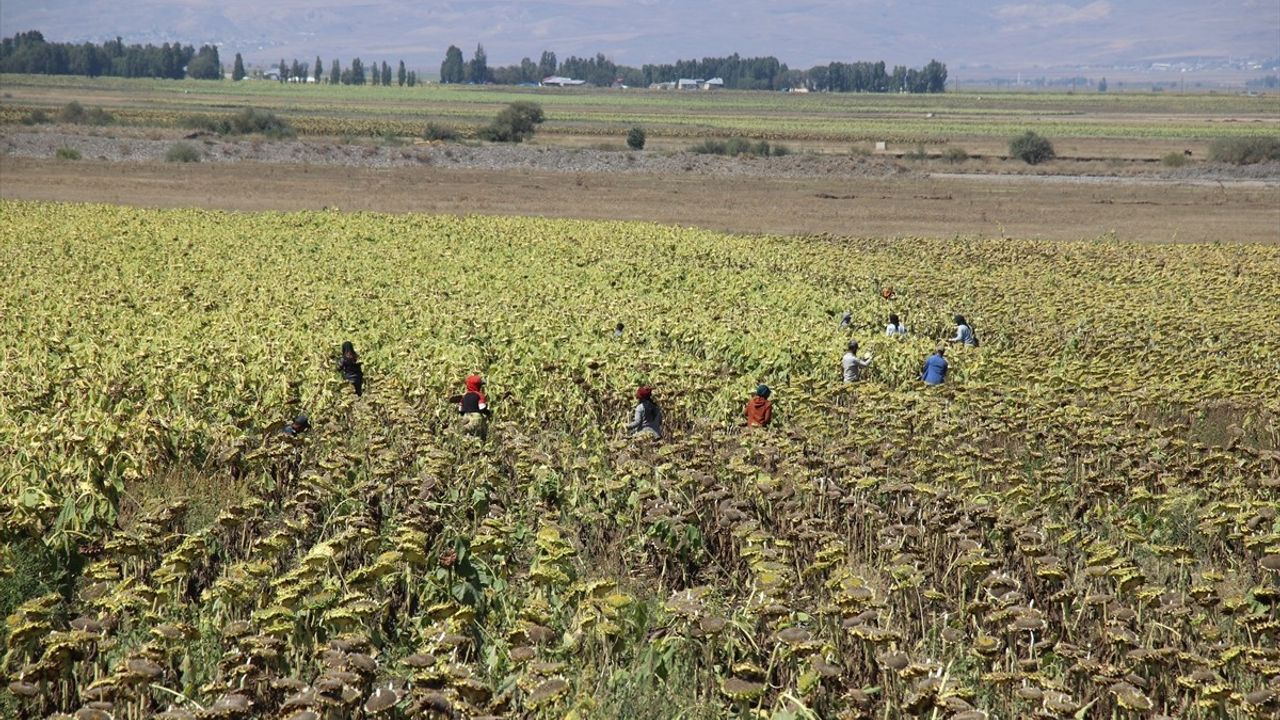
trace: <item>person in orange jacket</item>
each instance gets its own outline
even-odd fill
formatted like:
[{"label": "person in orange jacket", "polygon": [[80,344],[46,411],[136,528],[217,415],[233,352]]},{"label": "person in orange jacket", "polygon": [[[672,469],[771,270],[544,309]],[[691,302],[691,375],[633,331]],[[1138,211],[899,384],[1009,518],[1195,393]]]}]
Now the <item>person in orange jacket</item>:
[{"label": "person in orange jacket", "polygon": [[744,410],[748,427],[756,426],[761,427],[768,427],[772,418],[772,405],[769,399],[771,391],[767,385],[761,384],[757,388],[751,399],[746,404]]}]

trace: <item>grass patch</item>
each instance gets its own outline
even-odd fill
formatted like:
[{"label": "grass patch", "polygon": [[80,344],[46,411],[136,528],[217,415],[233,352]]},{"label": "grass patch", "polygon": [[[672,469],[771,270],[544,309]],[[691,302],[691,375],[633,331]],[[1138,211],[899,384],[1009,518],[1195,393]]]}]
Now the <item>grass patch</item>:
[{"label": "grass patch", "polygon": [[192,145],[182,142],[173,144],[167,151],[165,157],[166,162],[176,162],[185,163],[200,162],[202,155],[199,149]]},{"label": "grass patch", "polygon": [[1180,152],[1171,152],[1161,157],[1161,162],[1164,166],[1174,168],[1184,167],[1190,161],[1185,154]]},{"label": "grass patch", "polygon": [[60,160],[69,160],[73,161],[80,160],[82,156],[80,152],[73,148],[62,147],[56,150],[56,158]]},{"label": "grass patch", "polygon": [[957,147],[948,147],[942,154],[942,158],[946,163],[957,164],[967,161],[970,157],[965,149]]}]

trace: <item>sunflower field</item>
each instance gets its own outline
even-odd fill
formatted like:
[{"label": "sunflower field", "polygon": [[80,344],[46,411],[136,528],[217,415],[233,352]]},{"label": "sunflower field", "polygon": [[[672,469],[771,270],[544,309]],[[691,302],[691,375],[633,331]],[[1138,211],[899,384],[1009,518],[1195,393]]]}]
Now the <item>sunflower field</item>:
[{"label": "sunflower field", "polygon": [[[87,720],[210,718],[779,718],[1276,718],[1280,702],[1280,248],[1242,245],[1136,245],[1111,237],[1069,243],[967,238],[748,237],[639,223],[318,212],[250,214],[0,201],[0,572],[1,716]],[[927,388],[916,377],[958,312],[971,320],[982,346],[951,349],[948,383]],[[487,440],[461,433],[455,400],[470,372],[483,373],[494,414]],[[631,440],[624,432],[639,384],[651,385],[666,417],[664,441]],[[767,429],[742,427],[742,407],[759,382],[773,387],[774,423]],[[358,398],[334,366],[344,339],[361,353],[367,386]],[[840,383],[840,356],[852,338],[875,357],[859,383]],[[311,431],[292,438],[277,431],[298,413],[310,416]],[[882,335],[890,312],[909,327],[905,339]]]}]

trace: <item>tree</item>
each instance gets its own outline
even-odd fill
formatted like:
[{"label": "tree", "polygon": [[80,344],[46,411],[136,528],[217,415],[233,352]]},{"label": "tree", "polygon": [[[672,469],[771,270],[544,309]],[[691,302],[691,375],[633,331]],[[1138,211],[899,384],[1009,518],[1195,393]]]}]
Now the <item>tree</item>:
[{"label": "tree", "polygon": [[280,61],[278,68],[280,82],[284,82],[288,79],[289,73],[289,67],[283,57]]},{"label": "tree", "polygon": [[233,80],[238,81],[245,78],[246,74],[242,58],[240,53],[236,53],[234,61],[233,72]]},{"label": "tree", "polygon": [[392,73],[390,66],[384,60],[381,65],[381,84],[388,87],[391,85]]},{"label": "tree", "polygon": [[492,124],[480,130],[480,138],[496,142],[513,142],[518,143],[533,136],[537,125],[542,123],[545,118],[542,107],[534,102],[514,102],[500,112]]},{"label": "tree", "polygon": [[364,67],[362,61],[358,57],[353,59],[351,66],[351,84],[357,85],[361,85],[365,84],[365,76]]},{"label": "tree", "polygon": [[339,58],[332,61],[329,77],[329,83],[332,85],[336,85],[340,83],[341,79],[341,66]]},{"label": "tree", "polygon": [[314,62],[313,71],[313,77],[316,84],[320,84],[323,80],[323,64],[320,57],[317,55]]},{"label": "tree", "polygon": [[485,84],[489,79],[489,72],[487,64],[487,56],[482,45],[478,44],[471,61],[468,66],[468,81],[475,84]]},{"label": "tree", "polygon": [[556,75],[558,67],[557,58],[554,52],[544,51],[541,55],[538,65],[538,80],[551,76]]},{"label": "tree", "polygon": [[1108,87],[1106,78],[1104,76],[1099,82],[1097,86],[1097,90],[1099,93],[1103,93],[1107,92]]},{"label": "tree", "polygon": [[[216,46],[207,45],[201,47],[198,53],[187,62],[188,75],[195,79],[223,79],[222,68]],[[179,77],[181,76],[180,63],[175,69],[175,74]]]},{"label": "tree", "polygon": [[407,74],[407,84],[409,87],[413,87],[417,84],[417,80],[416,71],[409,71]]},{"label": "tree", "polygon": [[398,85],[402,87],[406,84],[407,76],[406,68],[403,60],[399,60],[397,75]]},{"label": "tree", "polygon": [[1010,156],[1020,159],[1029,164],[1033,165],[1055,158],[1054,150],[1050,141],[1032,131],[1029,131],[1015,138],[1010,143],[1009,148]]},{"label": "tree", "polygon": [[940,93],[944,92],[948,73],[945,65],[935,60],[931,60],[924,68],[922,72],[924,85],[923,92],[932,93]]},{"label": "tree", "polygon": [[631,128],[628,133],[626,142],[629,148],[633,150],[643,150],[646,142],[646,134],[642,127],[636,126]]},{"label": "tree", "polygon": [[452,45],[447,49],[445,59],[441,65],[440,78],[440,83],[461,83],[466,81],[466,69],[461,50],[457,47]]}]

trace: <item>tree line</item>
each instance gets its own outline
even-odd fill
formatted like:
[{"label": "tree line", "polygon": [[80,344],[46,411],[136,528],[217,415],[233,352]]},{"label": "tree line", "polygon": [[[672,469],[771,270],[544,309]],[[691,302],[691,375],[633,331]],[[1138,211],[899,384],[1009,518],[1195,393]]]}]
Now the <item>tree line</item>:
[{"label": "tree line", "polygon": [[[223,79],[223,70],[217,47],[208,44],[199,48],[167,43],[160,45],[125,45],[120,38],[100,44],[48,42],[39,31],[30,31],[0,40],[0,72],[33,74],[103,76],[175,79],[187,77],[198,79]],[[277,68],[281,80],[314,78],[316,82],[356,85],[418,85],[417,73],[406,69],[403,59],[395,71],[387,62],[365,64],[357,57],[345,69],[336,58],[326,74],[321,58],[317,56],[312,67],[298,60],[287,62],[282,58]],[[241,80],[248,76],[241,54],[236,53],[233,64],[232,79]]]},{"label": "tree line", "polygon": [[[339,59],[334,59],[326,73],[325,65],[317,55],[309,71],[307,63],[295,59],[290,63],[281,58],[277,69],[280,83],[295,80],[306,81],[310,79],[317,83],[327,82],[331,84],[389,86],[393,84],[412,87],[418,84],[417,71],[407,70],[403,60],[399,61],[398,69],[393,72],[391,67],[385,60],[379,65],[376,61],[366,66],[360,58],[354,58],[349,66],[344,68]],[[246,77],[241,55],[237,53],[232,77],[235,81]]]},{"label": "tree line", "polygon": [[154,45],[125,45],[120,38],[97,45],[87,42],[82,44],[47,42],[39,31],[30,31],[0,40],[0,72],[37,74],[133,77],[221,79],[222,73],[217,47],[208,44],[197,49],[189,45],[172,44]]},{"label": "tree line", "polygon": [[935,59],[919,69],[899,65],[889,69],[885,62],[833,62],[804,70],[790,68],[773,56],[743,58],[736,53],[725,57],[710,57],[699,60],[682,60],[669,64],[647,64],[638,68],[614,63],[602,54],[587,58],[572,56],[559,63],[555,52],[544,51],[537,63],[527,56],[516,65],[490,67],[483,45],[478,45],[470,60],[466,60],[460,48],[450,45],[441,66],[440,79],[443,83],[489,83],[511,85],[540,82],[545,77],[556,75],[574,78],[595,86],[608,86],[619,83],[630,86],[645,86],[684,79],[722,78],[727,89],[778,90],[803,88],[816,91],[940,93],[946,90],[947,66]]}]

